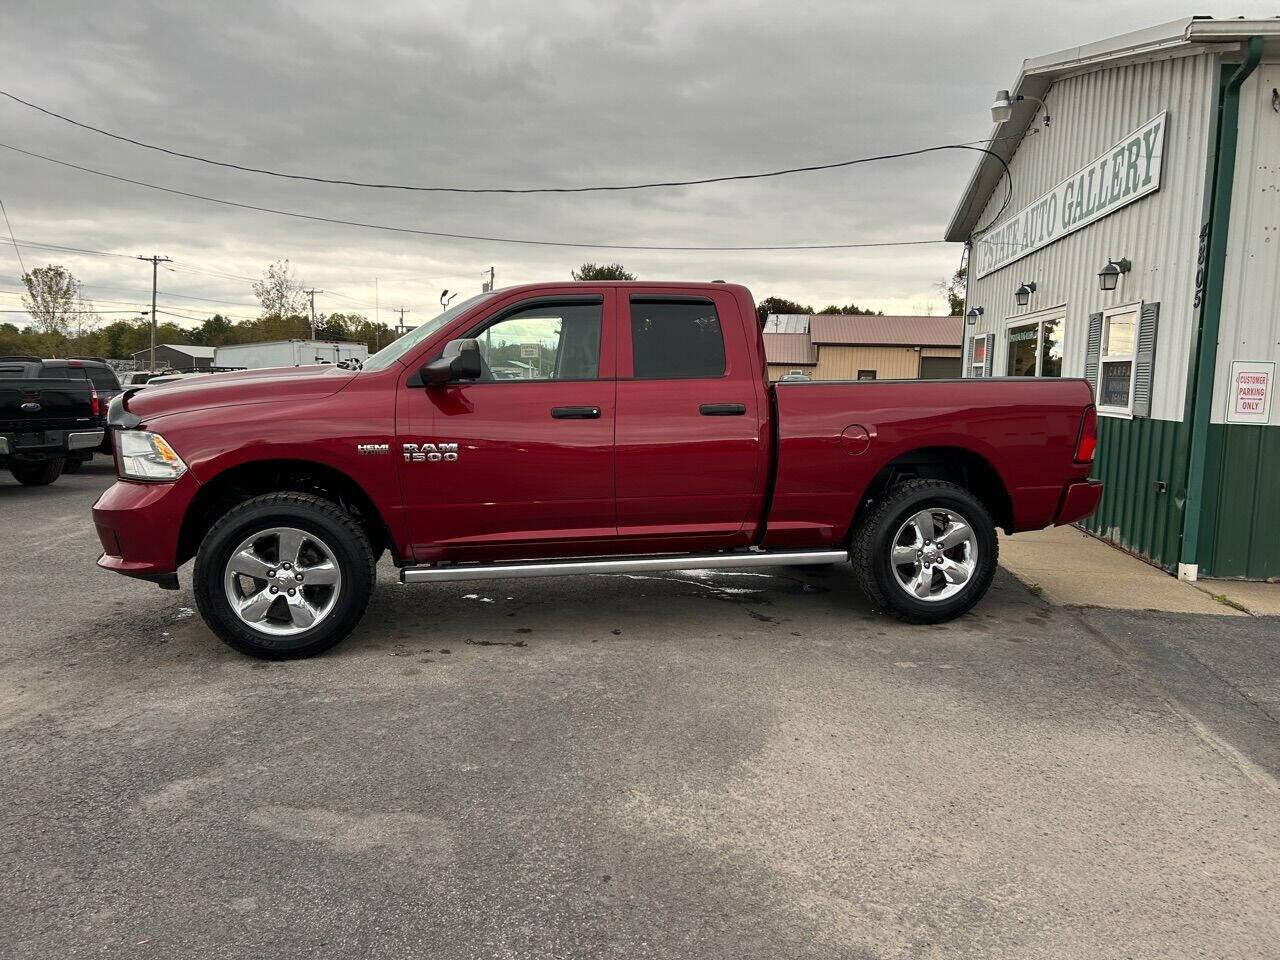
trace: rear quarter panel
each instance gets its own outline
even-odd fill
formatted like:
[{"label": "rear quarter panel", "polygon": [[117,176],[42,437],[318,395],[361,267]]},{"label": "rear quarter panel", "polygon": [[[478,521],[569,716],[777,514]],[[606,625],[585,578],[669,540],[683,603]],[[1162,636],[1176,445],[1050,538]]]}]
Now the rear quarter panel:
[{"label": "rear quarter panel", "polygon": [[[986,459],[1000,475],[1013,506],[1013,530],[1039,529],[1051,524],[1066,482],[1087,477],[1090,467],[1073,461],[1082,415],[1092,398],[1089,385],[1083,380],[992,379],[946,381],[877,381],[781,384],[775,387],[778,422],[777,474],[764,544],[773,547],[819,545],[843,541],[862,497],[877,473],[894,459],[918,449],[944,447],[965,449]],[[845,429],[863,427],[871,439],[862,453],[854,453],[858,445],[841,443]]]}]

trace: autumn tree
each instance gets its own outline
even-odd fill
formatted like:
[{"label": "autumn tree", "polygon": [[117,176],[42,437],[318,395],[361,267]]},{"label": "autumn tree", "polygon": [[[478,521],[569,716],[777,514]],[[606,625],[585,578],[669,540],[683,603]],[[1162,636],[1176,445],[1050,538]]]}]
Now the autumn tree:
[{"label": "autumn tree", "polygon": [[572,278],[576,281],[628,281],[635,280],[636,276],[628,271],[619,263],[606,264],[584,263],[576,270],[571,271]]},{"label": "autumn tree", "polygon": [[273,317],[281,319],[303,315],[307,308],[308,301],[301,282],[295,277],[292,267],[288,259],[282,259],[269,264],[261,280],[254,281],[252,287],[255,295],[261,303],[263,318]]},{"label": "autumn tree", "polygon": [[74,325],[78,334],[95,326],[98,319],[91,304],[82,297],[80,282],[65,268],[58,264],[35,268],[21,277],[26,290],[22,297],[24,307],[33,318],[39,333],[66,337]]}]

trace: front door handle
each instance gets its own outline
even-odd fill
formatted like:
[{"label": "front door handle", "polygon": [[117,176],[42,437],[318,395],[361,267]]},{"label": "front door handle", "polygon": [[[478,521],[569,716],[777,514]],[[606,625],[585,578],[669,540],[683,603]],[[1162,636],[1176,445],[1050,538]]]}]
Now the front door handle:
[{"label": "front door handle", "polygon": [[714,404],[702,404],[699,409],[700,414],[704,416],[742,416],[746,414],[746,405],[739,403],[714,403]]},{"label": "front door handle", "polygon": [[566,406],[562,407],[552,407],[551,416],[556,419],[599,419],[601,415],[601,408],[594,406]]}]

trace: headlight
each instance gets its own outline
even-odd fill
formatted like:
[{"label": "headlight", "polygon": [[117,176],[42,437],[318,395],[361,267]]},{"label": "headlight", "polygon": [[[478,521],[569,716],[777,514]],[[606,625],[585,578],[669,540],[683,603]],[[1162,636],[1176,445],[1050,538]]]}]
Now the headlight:
[{"label": "headlight", "polygon": [[137,430],[118,430],[115,435],[118,471],[121,477],[133,479],[157,481],[174,481],[187,471],[187,467],[160,434]]}]

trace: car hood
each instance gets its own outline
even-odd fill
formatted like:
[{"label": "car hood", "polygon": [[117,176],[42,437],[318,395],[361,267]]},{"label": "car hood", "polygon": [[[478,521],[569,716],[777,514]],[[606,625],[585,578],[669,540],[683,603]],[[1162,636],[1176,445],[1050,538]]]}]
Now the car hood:
[{"label": "car hood", "polygon": [[129,394],[124,404],[125,410],[144,421],[181,412],[241,404],[327,398],[348,385],[356,374],[352,371],[332,366],[307,366],[241,371],[208,375],[143,389]]}]

